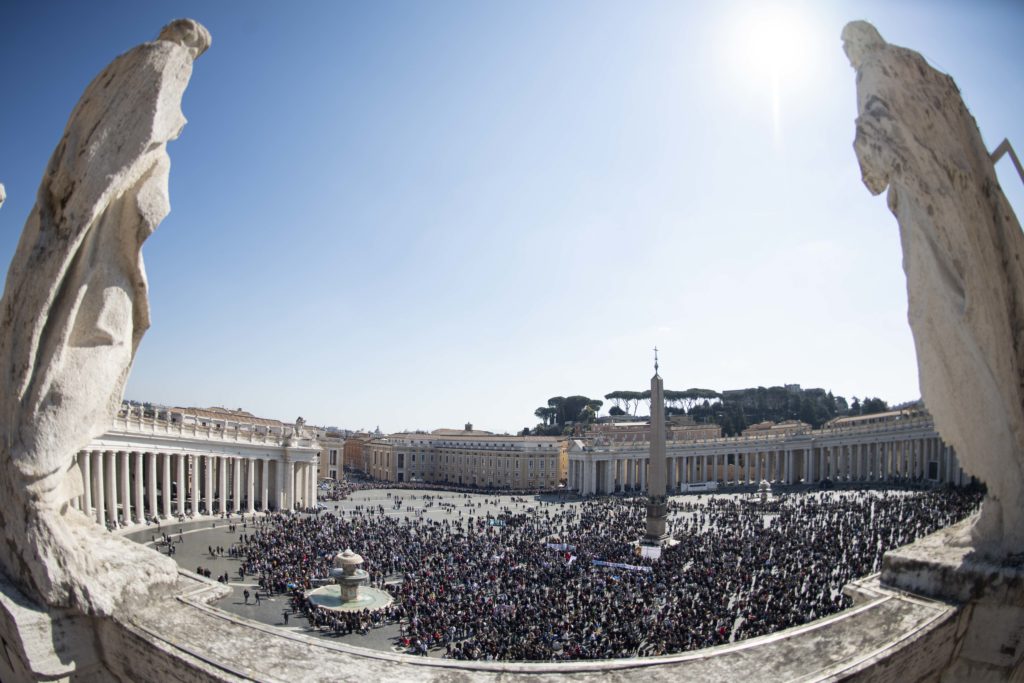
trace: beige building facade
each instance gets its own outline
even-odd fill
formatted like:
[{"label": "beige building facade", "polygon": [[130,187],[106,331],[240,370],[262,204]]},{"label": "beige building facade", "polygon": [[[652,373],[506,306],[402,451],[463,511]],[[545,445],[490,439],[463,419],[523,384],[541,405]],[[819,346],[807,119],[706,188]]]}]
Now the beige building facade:
[{"label": "beige building facade", "polygon": [[[911,481],[965,485],[971,480],[961,469],[956,453],[939,435],[929,414],[921,409],[860,417],[832,423],[818,430],[773,433],[764,429],[752,435],[667,444],[669,492],[712,490],[719,485],[755,485],[764,480],[774,484],[816,484],[827,480],[833,483]],[[584,495],[634,491],[647,492],[650,443],[605,444],[592,440],[575,439],[570,446],[568,488]]]},{"label": "beige building facade", "polygon": [[340,432],[327,430],[320,433],[318,439],[321,448],[318,473],[319,479],[327,479],[338,480],[343,479],[343,462],[346,439]]},{"label": "beige building facade", "polygon": [[428,433],[399,433],[370,440],[363,448],[369,475],[377,479],[396,482],[420,482],[499,489],[546,488],[555,489],[567,478],[568,462],[568,441],[561,437],[546,437],[497,435],[486,431],[441,429]]},{"label": "beige building facade", "polygon": [[356,433],[348,437],[345,441],[343,448],[343,465],[357,471],[368,474],[370,473],[367,463],[366,452],[366,447],[373,438],[370,434],[364,433]]}]

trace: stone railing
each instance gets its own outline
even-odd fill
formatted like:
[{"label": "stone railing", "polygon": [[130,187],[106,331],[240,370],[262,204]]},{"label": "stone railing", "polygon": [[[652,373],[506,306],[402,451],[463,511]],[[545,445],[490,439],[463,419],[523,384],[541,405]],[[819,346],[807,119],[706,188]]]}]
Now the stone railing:
[{"label": "stone railing", "polygon": [[[846,436],[864,436],[878,434],[898,434],[915,430],[934,430],[934,423],[932,417],[917,417],[849,427],[808,430],[783,434],[774,434],[722,437],[711,439],[700,439],[689,441],[666,441],[669,451],[693,448],[723,446],[742,448],[746,446],[762,444],[777,447],[789,440],[804,442],[809,439],[818,440],[829,440]],[[650,441],[640,440],[597,446],[587,446],[587,453],[616,453],[635,449],[640,450],[650,449]]]},{"label": "stone railing", "polygon": [[293,439],[289,436],[267,431],[229,427],[225,428],[219,425],[185,424],[168,420],[140,416],[136,413],[129,412],[115,417],[112,421],[110,431],[118,433],[185,438],[197,440],[235,443],[258,444],[280,447],[292,445],[304,447],[313,447],[317,443],[311,438]]}]

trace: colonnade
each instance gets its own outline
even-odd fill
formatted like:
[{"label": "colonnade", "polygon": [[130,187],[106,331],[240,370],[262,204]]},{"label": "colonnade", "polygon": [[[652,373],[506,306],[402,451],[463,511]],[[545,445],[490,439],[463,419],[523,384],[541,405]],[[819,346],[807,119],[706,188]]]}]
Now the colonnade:
[{"label": "colonnade", "polygon": [[317,465],[315,461],[284,461],[275,459],[227,455],[103,450],[88,450],[76,454],[76,463],[84,484],[82,494],[72,499],[71,505],[109,528],[142,523],[155,518],[168,519],[175,517],[235,513],[314,507],[317,502]]},{"label": "colonnade", "polygon": [[[902,434],[895,438],[876,438],[865,441],[851,439],[817,442],[806,438],[789,440],[781,439],[776,444],[737,440],[733,449],[723,448],[720,441],[711,452],[696,444],[684,445],[670,444],[667,456],[667,488],[670,493],[685,491],[691,487],[705,489],[711,484],[732,485],[756,484],[763,480],[776,484],[812,484],[824,481],[869,483],[902,480],[918,480],[962,485],[969,479],[960,467],[955,452],[936,435],[916,436]],[[570,452],[568,487],[583,494],[612,493],[620,491],[646,491],[649,452],[645,449],[588,449]]]}]

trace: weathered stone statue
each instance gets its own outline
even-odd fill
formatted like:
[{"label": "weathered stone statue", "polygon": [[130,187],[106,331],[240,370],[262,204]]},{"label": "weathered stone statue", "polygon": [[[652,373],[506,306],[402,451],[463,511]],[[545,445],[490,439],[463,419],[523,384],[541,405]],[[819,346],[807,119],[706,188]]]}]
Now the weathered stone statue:
[{"label": "weathered stone statue", "polygon": [[63,136],[51,158],[10,267],[2,300],[0,422],[0,569],[30,597],[53,606],[72,607],[103,616],[156,585],[175,581],[174,562],[149,549],[109,534],[68,504],[83,488],[82,474],[73,465],[75,452],[107,429],[120,400],[136,349],[149,323],[147,288],[140,247],[169,211],[167,142],[176,138],[185,122],[179,106],[196,58],[208,48],[211,39],[205,28],[191,20],[177,20],[164,28],[158,38],[117,57],[88,87],[72,113]]},{"label": "weathered stone statue", "polygon": [[955,448],[964,470],[985,482],[989,492],[968,539],[960,539],[992,557],[1024,552],[1024,322],[1024,237],[1017,219],[1003,193],[974,118],[967,109],[952,78],[932,68],[919,53],[886,43],[872,25],[856,20],[843,30],[844,49],[857,73],[858,116],[854,146],[865,184],[874,195],[888,188],[888,206],[899,222],[909,301],[909,320],[915,341],[922,395],[944,439]]}]

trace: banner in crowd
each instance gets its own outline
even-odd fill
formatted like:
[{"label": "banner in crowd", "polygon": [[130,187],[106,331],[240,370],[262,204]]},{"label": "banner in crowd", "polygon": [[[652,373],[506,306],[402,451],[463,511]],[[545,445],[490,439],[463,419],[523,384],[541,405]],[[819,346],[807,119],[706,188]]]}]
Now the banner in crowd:
[{"label": "banner in crowd", "polygon": [[549,549],[560,551],[575,551],[575,545],[565,544],[547,543],[546,546]]},{"label": "banner in crowd", "polygon": [[599,560],[593,560],[592,562],[593,566],[605,567],[626,570],[632,571],[651,572],[652,568],[648,566],[641,566],[619,563],[615,563]]}]

